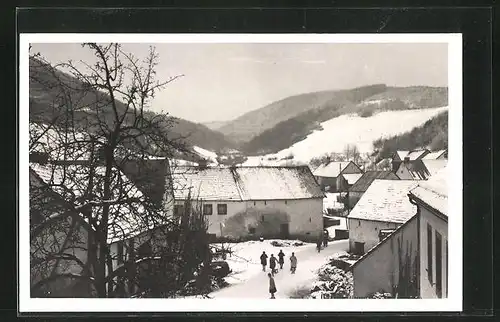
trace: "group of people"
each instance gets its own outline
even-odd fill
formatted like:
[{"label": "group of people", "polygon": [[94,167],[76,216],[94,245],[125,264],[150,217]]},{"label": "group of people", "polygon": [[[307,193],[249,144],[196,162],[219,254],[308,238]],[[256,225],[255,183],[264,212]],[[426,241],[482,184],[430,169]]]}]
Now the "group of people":
[{"label": "group of people", "polygon": [[323,232],[322,236],[317,240],[316,246],[317,246],[316,248],[318,252],[318,254],[321,250],[321,247],[326,248],[328,245],[329,235],[328,230],[325,229]]},{"label": "group of people", "polygon": [[[278,273],[277,264],[279,264],[279,269],[283,269],[285,255],[281,249],[278,254],[278,260],[272,253],[269,259],[269,267],[271,271],[268,275],[269,279],[269,291],[273,300],[276,296],[274,295],[277,291],[274,279],[274,274]],[[293,251],[289,259],[290,259],[290,270],[291,274],[295,274],[296,269],[297,265],[297,259]],[[264,250],[260,257],[263,272],[266,271],[267,261],[268,257]]]}]

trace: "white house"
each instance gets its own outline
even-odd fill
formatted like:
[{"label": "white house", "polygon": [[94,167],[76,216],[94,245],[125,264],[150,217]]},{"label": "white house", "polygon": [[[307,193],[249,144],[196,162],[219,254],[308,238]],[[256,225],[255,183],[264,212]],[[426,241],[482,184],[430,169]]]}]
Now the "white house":
[{"label": "white house", "polygon": [[[336,161],[321,165],[312,172],[323,190],[329,192],[338,192],[342,187],[340,179],[340,174],[362,174],[363,172],[354,162],[350,161]],[[355,179],[352,177],[351,182]]]},{"label": "white house", "polygon": [[447,170],[443,169],[427,180],[419,182],[408,194],[409,201],[416,206],[415,215],[397,228],[358,260],[352,267],[354,286],[354,296],[358,298],[365,298],[376,292],[389,292],[399,298],[446,298],[448,294],[448,241]]},{"label": "white house", "polygon": [[324,195],[311,172],[307,166],[281,167],[270,167],[256,166],[254,167],[233,167],[211,168],[179,167],[173,172],[175,205],[174,215],[181,213],[184,202],[190,191],[192,197],[197,199],[201,202],[204,215],[208,220],[208,233],[231,238],[270,237],[315,239],[321,234],[323,227],[323,201]]},{"label": "white house", "polygon": [[420,182],[417,187],[411,190],[409,196],[410,200],[417,205],[417,212],[420,218],[418,225],[419,237],[420,242],[419,289],[421,298],[444,298],[448,296],[448,200],[447,196],[448,192],[447,179],[448,171],[444,168],[428,180],[424,182]]},{"label": "white house", "polygon": [[375,179],[366,191],[348,216],[349,242],[349,246],[350,252],[361,255],[368,251],[376,245],[384,238],[386,234],[400,226],[408,220],[415,214],[416,208],[408,199],[407,195],[411,189],[417,185],[418,181],[408,180],[383,180]]}]

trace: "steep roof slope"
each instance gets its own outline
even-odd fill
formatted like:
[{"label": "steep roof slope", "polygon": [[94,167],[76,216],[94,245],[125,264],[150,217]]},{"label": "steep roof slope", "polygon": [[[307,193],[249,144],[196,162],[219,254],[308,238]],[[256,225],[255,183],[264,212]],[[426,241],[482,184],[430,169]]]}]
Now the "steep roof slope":
[{"label": "steep roof slope", "polygon": [[416,214],[416,206],[410,203],[408,196],[409,191],[417,186],[418,182],[413,180],[382,180],[376,179],[370,186],[358,202],[352,211],[347,217],[351,219],[357,219],[398,223],[403,223]]},{"label": "steep roof slope", "polygon": [[356,182],[349,190],[351,192],[365,192],[375,179],[380,179],[395,180],[399,180],[396,174],[391,171],[366,171]]},{"label": "steep roof slope", "polygon": [[426,160],[436,160],[440,158],[444,157],[445,153],[446,155],[447,150],[440,150],[438,151],[432,152],[426,155],[421,159]]},{"label": "steep roof slope", "polygon": [[447,217],[448,217],[448,181],[447,179],[448,175],[448,171],[446,167],[437,172],[434,176],[430,177],[427,181],[423,181],[418,184],[415,188],[410,191],[410,194],[419,199],[436,210]]}]

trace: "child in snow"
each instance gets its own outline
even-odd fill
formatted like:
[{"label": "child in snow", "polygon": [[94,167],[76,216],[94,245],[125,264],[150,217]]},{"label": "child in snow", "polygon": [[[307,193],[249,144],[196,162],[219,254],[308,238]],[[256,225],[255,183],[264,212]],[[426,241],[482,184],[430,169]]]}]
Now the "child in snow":
[{"label": "child in snow", "polygon": [[263,267],[262,269],[264,272],[267,264],[267,259],[268,257],[264,250],[260,257],[262,267]]},{"label": "child in snow", "polygon": [[292,252],[292,255],[290,257],[291,269],[291,273],[294,274],[295,274],[296,269],[297,265],[297,259],[294,254],[294,252]]},{"label": "child in snow", "polygon": [[276,267],[277,261],[273,254],[271,254],[271,256],[269,260],[270,267],[271,271],[271,273],[273,276],[276,272],[277,273]]},{"label": "child in snow", "polygon": [[275,299],[275,297],[274,295],[277,291],[274,279],[271,273],[268,273],[269,281],[269,291],[271,295],[271,299]]},{"label": "child in snow", "polygon": [[279,251],[278,256],[279,260],[278,260],[280,267],[280,269],[283,269],[284,261],[285,254],[284,254],[282,250],[280,250],[280,253]]}]

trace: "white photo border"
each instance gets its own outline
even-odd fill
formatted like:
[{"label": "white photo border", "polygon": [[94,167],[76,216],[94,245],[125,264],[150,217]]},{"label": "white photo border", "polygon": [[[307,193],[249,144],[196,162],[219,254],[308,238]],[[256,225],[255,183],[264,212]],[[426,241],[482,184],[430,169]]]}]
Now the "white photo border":
[{"label": "white photo border", "polygon": [[[462,241],[463,209],[462,146],[462,33],[342,34],[103,34],[67,33],[20,33],[19,38],[19,204],[18,221],[18,312],[123,312],[213,312],[410,312],[461,312],[463,303],[463,264]],[[157,43],[365,43],[448,43],[449,157],[448,166],[450,175],[449,180],[448,213],[453,214],[448,221],[449,255],[450,261],[448,278],[449,282],[448,299],[366,299],[320,300],[278,299],[271,301],[267,300],[191,299],[93,299],[71,298],[30,298],[29,197],[29,109],[29,43],[80,43],[82,42]]]}]

